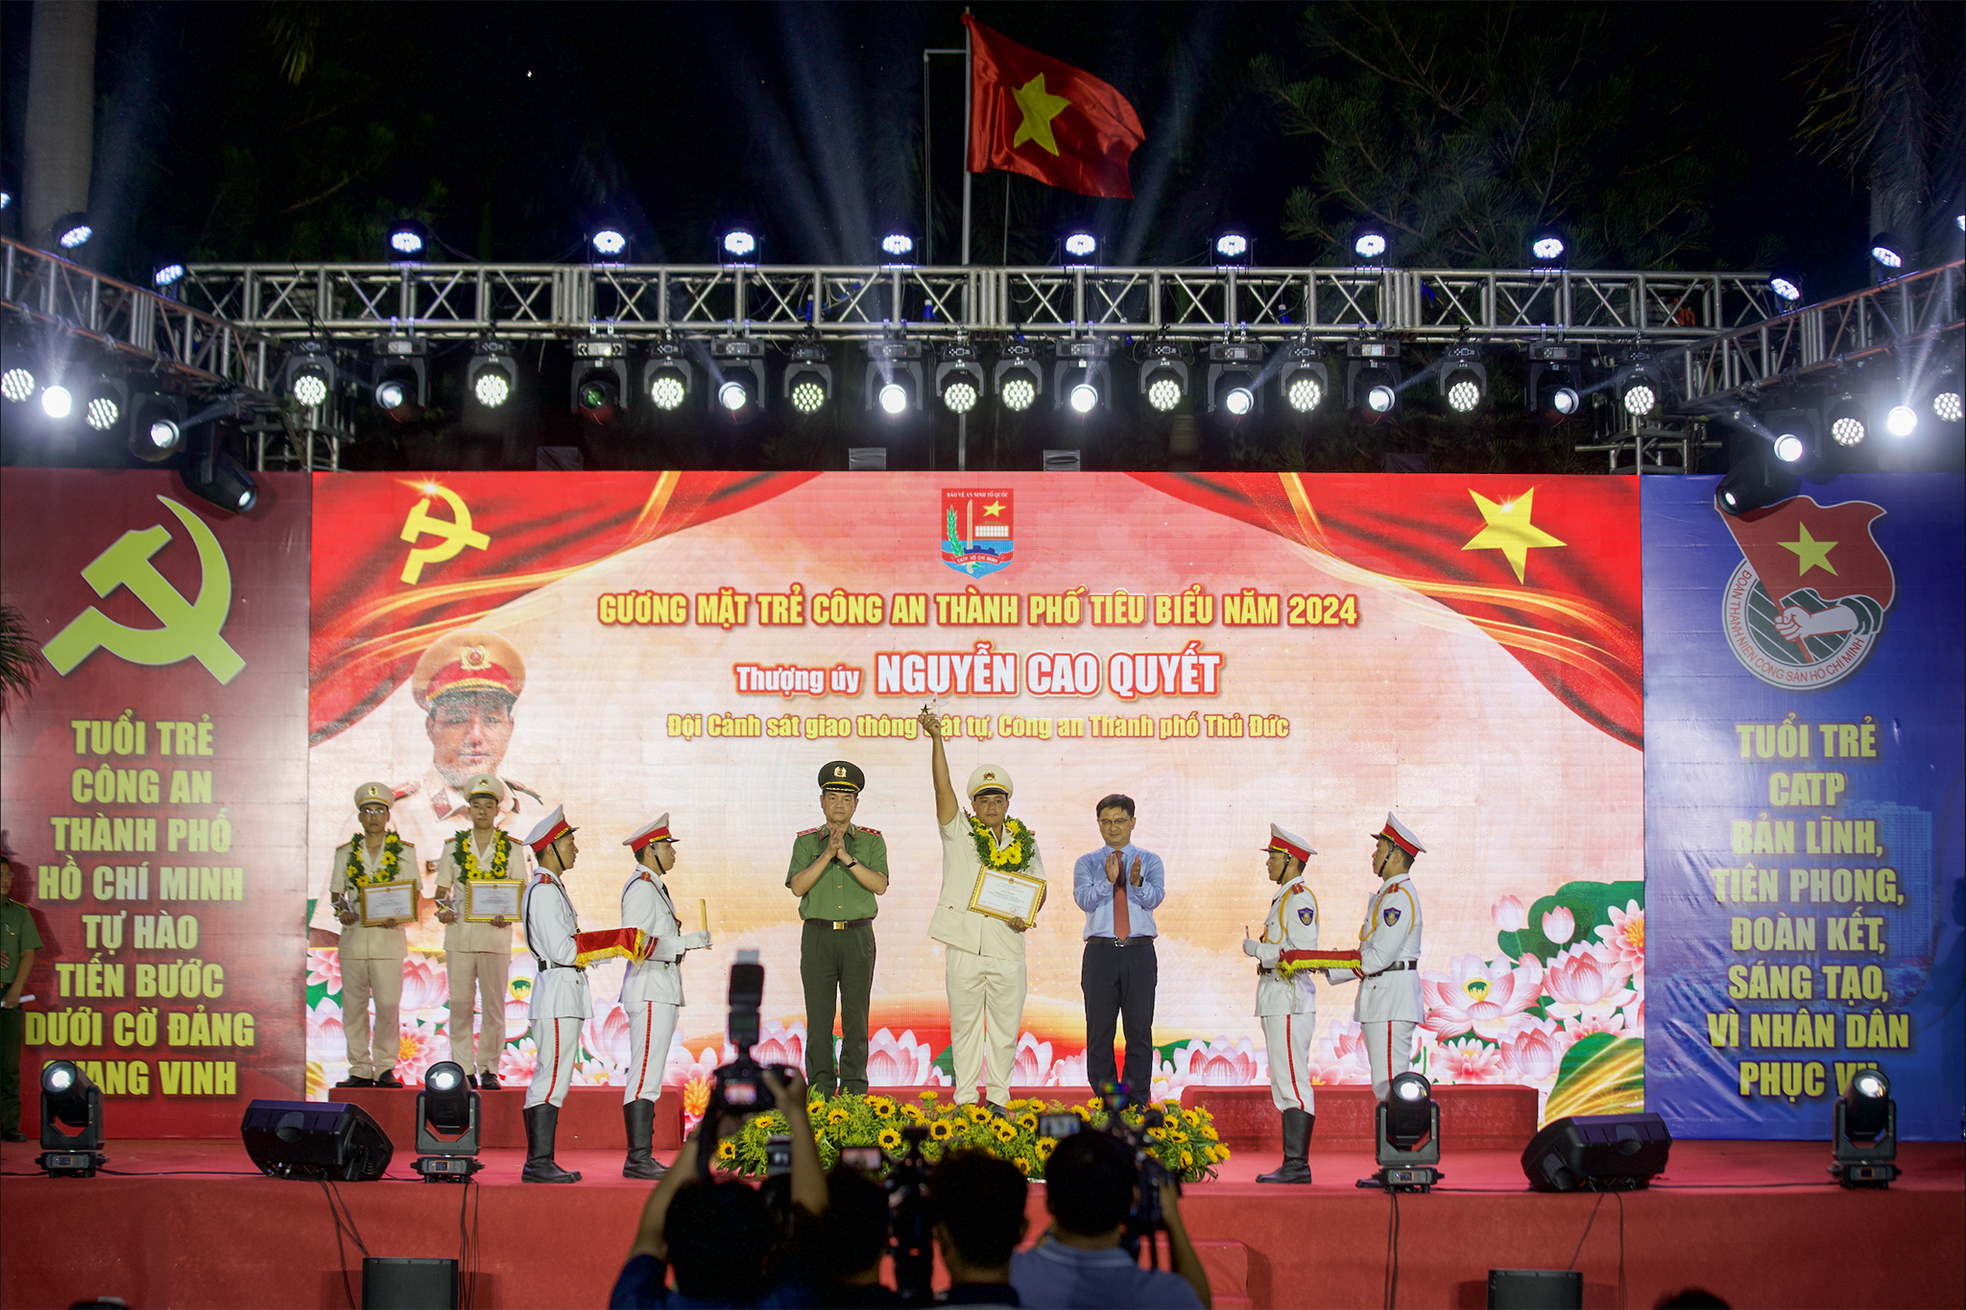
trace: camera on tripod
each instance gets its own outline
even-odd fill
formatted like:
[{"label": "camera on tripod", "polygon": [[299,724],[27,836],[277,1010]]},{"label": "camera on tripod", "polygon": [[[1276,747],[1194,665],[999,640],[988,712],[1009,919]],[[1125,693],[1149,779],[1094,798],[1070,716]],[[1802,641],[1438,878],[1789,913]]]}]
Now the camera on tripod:
[{"label": "camera on tripod", "polygon": [[[1095,1127],[1073,1112],[1040,1115],[1038,1134],[1060,1140],[1090,1128],[1116,1138],[1128,1148],[1138,1174],[1136,1197],[1126,1219],[1121,1246],[1137,1260],[1141,1241],[1153,1242],[1153,1235],[1165,1228],[1161,1199],[1161,1186],[1171,1183],[1179,1193],[1180,1183],[1153,1152],[1150,1131],[1164,1126],[1165,1114],[1142,1101],[1134,1101],[1126,1084],[1108,1082],[1102,1088],[1099,1096],[1108,1113],[1104,1127]],[[1123,1114],[1130,1105],[1137,1105],[1141,1112],[1141,1122],[1136,1126],[1128,1123]]]}]

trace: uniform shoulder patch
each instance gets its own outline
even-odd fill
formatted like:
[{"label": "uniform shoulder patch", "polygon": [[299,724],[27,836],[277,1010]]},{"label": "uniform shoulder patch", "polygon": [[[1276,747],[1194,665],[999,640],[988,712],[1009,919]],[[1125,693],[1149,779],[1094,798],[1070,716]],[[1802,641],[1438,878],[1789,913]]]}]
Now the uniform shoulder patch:
[{"label": "uniform shoulder patch", "polygon": [[803,837],[820,833],[823,829],[823,825],[816,827],[810,828],[803,830],[796,834],[797,837]]},{"label": "uniform shoulder patch", "polygon": [[1307,905],[1299,908],[1297,912],[1300,922],[1305,925],[1310,925],[1315,921],[1316,913],[1314,905]]},{"label": "uniform shoulder patch", "polygon": [[1385,924],[1390,927],[1397,924],[1401,916],[1401,911],[1398,907],[1388,906],[1382,909],[1382,918]]},{"label": "uniform shoulder patch", "polygon": [[858,825],[856,829],[858,832],[878,837],[882,835],[881,831],[877,829],[863,825]]}]

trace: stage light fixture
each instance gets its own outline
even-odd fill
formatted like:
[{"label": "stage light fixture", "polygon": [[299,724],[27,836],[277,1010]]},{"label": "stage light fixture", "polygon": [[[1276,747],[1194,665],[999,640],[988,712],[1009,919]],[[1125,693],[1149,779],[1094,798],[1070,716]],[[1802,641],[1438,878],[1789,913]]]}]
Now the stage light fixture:
[{"label": "stage light fixture", "polygon": [[1834,399],[1826,411],[1826,421],[1830,435],[1837,445],[1848,448],[1861,444],[1868,435],[1867,412],[1852,394],[1845,393]]},{"label": "stage light fixture", "polygon": [[1177,408],[1188,392],[1188,368],[1179,346],[1162,341],[1143,347],[1139,372],[1139,389],[1153,409],[1165,413]]},{"label": "stage light fixture", "polygon": [[1905,264],[1905,253],[1901,242],[1889,231],[1880,231],[1872,237],[1870,245],[1871,257],[1887,277],[1896,274]]},{"label": "stage light fixture", "polygon": [[1796,474],[1806,473],[1814,467],[1820,457],[1820,435],[1817,412],[1802,409],[1766,410],[1761,417],[1761,422],[1767,433],[1770,444],[1769,448],[1776,460]]},{"label": "stage light fixture", "polygon": [[67,420],[73,412],[73,396],[69,389],[58,383],[47,386],[41,391],[41,408],[48,418],[56,420]]},{"label": "stage light fixture", "polygon": [[1881,1069],[1867,1068],[1856,1071],[1835,1106],[1833,1122],[1833,1161],[1828,1170],[1843,1188],[1885,1189],[1902,1171],[1895,1165],[1896,1145],[1896,1108],[1888,1078]]},{"label": "stage light fixture", "polygon": [[1399,360],[1400,346],[1392,341],[1355,339],[1347,342],[1347,403],[1356,418],[1368,424],[1376,423],[1399,409],[1403,371]]},{"label": "stage light fixture", "polygon": [[1025,412],[1033,405],[1042,388],[1042,373],[1037,364],[1035,348],[1021,341],[1012,341],[1001,347],[993,372],[993,388],[1005,408],[1013,412]]},{"label": "stage light fixture", "polygon": [[100,1151],[105,1143],[102,1094],[79,1065],[67,1060],[55,1060],[44,1066],[41,1076],[40,1140],[43,1152],[37,1162],[49,1176],[92,1177],[107,1158]]},{"label": "stage light fixture", "polygon": [[466,369],[466,390],[479,406],[490,409],[502,407],[512,396],[518,374],[517,360],[508,346],[498,340],[484,339],[476,343]]},{"label": "stage light fixture", "polygon": [[1350,243],[1355,265],[1359,267],[1378,267],[1383,265],[1389,247],[1388,236],[1384,226],[1374,220],[1365,220],[1354,227]]},{"label": "stage light fixture", "polygon": [[721,239],[721,248],[727,264],[754,264],[759,243],[757,236],[749,227],[737,226],[726,231]]},{"label": "stage light fixture", "polygon": [[419,1157],[414,1164],[415,1171],[429,1182],[466,1182],[484,1165],[479,1160],[481,1095],[470,1087],[465,1070],[452,1060],[431,1065],[424,1074],[424,1084],[417,1097],[415,1146]]},{"label": "stage light fixture", "polygon": [[1567,265],[1567,240],[1559,228],[1550,224],[1544,224],[1532,229],[1527,240],[1531,269],[1541,271],[1559,271]]},{"label": "stage light fixture", "polygon": [[407,263],[422,262],[431,243],[427,227],[415,218],[405,217],[392,224],[387,233],[386,242],[392,262]]},{"label": "stage light fixture", "polygon": [[225,510],[239,514],[247,513],[256,506],[258,491],[257,484],[238,459],[224,448],[227,437],[238,430],[235,425],[225,421],[200,424],[192,433],[189,458],[183,474],[185,483],[194,493]]},{"label": "stage light fixture", "polygon": [[1321,348],[1307,343],[1302,343],[1289,347],[1288,360],[1281,373],[1281,391],[1292,410],[1303,415],[1318,409],[1330,391],[1329,374]]},{"label": "stage light fixture", "polygon": [[1885,423],[1886,430],[1891,436],[1902,439],[1914,434],[1918,425],[1918,415],[1911,406],[1901,403],[1891,407],[1887,413]]},{"label": "stage light fixture", "polygon": [[1528,399],[1531,412],[1537,414],[1544,423],[1553,425],[1568,420],[1580,410],[1582,401],[1581,347],[1573,343],[1542,341],[1531,344],[1529,351]]},{"label": "stage light fixture", "polygon": [[1951,424],[1959,423],[1966,412],[1966,406],[1962,406],[1962,392],[1957,374],[1948,369],[1942,375],[1932,391],[1931,406],[1934,417],[1942,423]]},{"label": "stage light fixture", "polygon": [[95,380],[90,384],[83,410],[84,421],[90,429],[107,433],[115,428],[126,412],[128,397],[127,384],[117,378],[103,377]]},{"label": "stage light fixture", "polygon": [[164,256],[152,261],[151,279],[153,288],[161,293],[168,291],[179,283],[187,271],[184,262],[175,256]]},{"label": "stage light fixture", "polygon": [[184,444],[185,403],[181,398],[165,393],[139,393],[131,397],[129,428],[126,441],[132,455],[147,463],[162,462],[179,452]]},{"label": "stage light fixture", "polygon": [[864,381],[864,404],[869,410],[877,408],[891,419],[922,409],[923,383],[923,350],[920,342],[894,339],[871,341],[865,346],[868,358]]},{"label": "stage light fixture", "polygon": [[1238,419],[1261,412],[1261,397],[1259,383],[1267,357],[1267,350],[1259,343],[1247,341],[1210,342],[1207,352],[1209,364],[1205,376],[1206,410],[1211,414],[1220,411]]},{"label": "stage light fixture", "polygon": [[1375,1107],[1376,1162],[1380,1167],[1369,1183],[1389,1192],[1427,1192],[1442,1178],[1436,1167],[1440,1157],[1440,1113],[1427,1078],[1411,1069],[1395,1076],[1390,1083],[1387,1098]]},{"label": "stage light fixture", "polygon": [[1620,369],[1615,379],[1616,391],[1625,412],[1635,418],[1641,418],[1652,414],[1658,410],[1665,395],[1665,388],[1660,377],[1649,364],[1651,357],[1646,351],[1628,350],[1620,358]]},{"label": "stage light fixture", "polygon": [[1446,349],[1435,365],[1436,382],[1439,392],[1454,413],[1470,414],[1480,407],[1487,395],[1488,381],[1485,367],[1478,358],[1478,352],[1474,347],[1454,346]]},{"label": "stage light fixture", "polygon": [[610,422],[628,407],[627,343],[617,338],[603,336],[573,343],[574,366],[572,372],[572,409],[591,421],[600,424]]},{"label": "stage light fixture", "polygon": [[1217,267],[1247,267],[1253,262],[1253,243],[1247,231],[1238,226],[1232,225],[1218,230],[1213,244],[1214,260]]},{"label": "stage light fixture", "polygon": [[1058,356],[1053,367],[1054,409],[1066,410],[1080,418],[1085,418],[1098,409],[1110,409],[1110,372],[1107,360],[1108,343],[1098,338],[1088,337],[1063,341],[1058,346]]},{"label": "stage light fixture", "polygon": [[9,402],[23,403],[33,396],[36,386],[36,377],[30,369],[19,366],[7,367],[0,377],[0,396]]},{"label": "stage light fixture", "polygon": [[427,345],[422,339],[403,336],[377,338],[374,344],[372,399],[375,407],[384,411],[396,422],[407,422],[419,415],[428,402]]},{"label": "stage light fixture", "polygon": [[692,366],[684,354],[683,347],[673,342],[661,342],[651,347],[649,357],[644,364],[641,377],[641,391],[657,409],[668,412],[678,409],[688,397],[692,378]]},{"label": "stage light fixture", "polygon": [[1062,243],[1064,254],[1063,266],[1067,268],[1082,268],[1095,266],[1098,249],[1098,241],[1094,235],[1082,229],[1074,229],[1065,236]]},{"label": "stage light fixture", "polygon": [[959,415],[969,413],[980,400],[984,387],[984,378],[976,348],[964,340],[943,349],[934,373],[934,385],[946,409]]},{"label": "stage light fixture", "polygon": [[52,231],[58,244],[65,250],[76,250],[92,239],[93,227],[87,212],[74,211],[62,216],[53,226]]},{"label": "stage light fixture", "polygon": [[880,244],[884,257],[883,263],[898,266],[911,265],[916,244],[912,236],[905,232],[893,231],[882,238]]},{"label": "stage light fixture", "polygon": [[1787,267],[1778,269],[1770,275],[1768,284],[1770,292],[1775,296],[1782,313],[1799,305],[1802,299],[1803,281],[1800,272]]},{"label": "stage light fixture", "polygon": [[1795,473],[1774,460],[1765,446],[1756,439],[1748,451],[1716,485],[1715,504],[1725,513],[1736,516],[1748,513],[1787,498],[1794,485]]},{"label": "stage light fixture", "polygon": [[303,341],[294,346],[283,366],[283,389],[301,406],[311,408],[324,404],[333,392],[338,378],[338,372],[332,355],[325,345],[317,341]]},{"label": "stage light fixture", "polygon": [[762,413],[766,406],[764,343],[746,338],[726,338],[710,342],[710,352],[715,374],[715,385],[712,391],[713,408],[732,421],[749,421],[752,415]]},{"label": "stage light fixture", "polygon": [[805,342],[791,347],[789,363],[783,377],[783,393],[797,413],[807,415],[817,413],[826,404],[832,393],[832,375],[825,348],[814,342]]}]

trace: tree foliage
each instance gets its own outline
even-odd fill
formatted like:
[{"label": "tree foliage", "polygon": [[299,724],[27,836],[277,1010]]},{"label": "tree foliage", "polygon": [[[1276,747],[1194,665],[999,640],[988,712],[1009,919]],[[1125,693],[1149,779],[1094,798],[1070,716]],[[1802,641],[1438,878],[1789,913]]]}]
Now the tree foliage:
[{"label": "tree foliage", "polygon": [[1320,242],[1328,260],[1349,263],[1347,236],[1354,223],[1370,216],[1388,227],[1394,257],[1407,266],[1521,267],[1526,235],[1541,222],[1559,223],[1568,234],[1575,266],[1669,268],[1704,252],[1709,217],[1699,199],[1713,172],[1710,153],[1693,150],[1687,100],[1674,94],[1669,60],[1653,65],[1611,32],[1605,11],[1593,8],[1502,5],[1417,5],[1355,2],[1311,7],[1302,18],[1301,36],[1312,70],[1292,79],[1277,56],[1255,60],[1254,79],[1267,90],[1286,134],[1314,144],[1312,176],[1286,198],[1285,231],[1290,237]]}]

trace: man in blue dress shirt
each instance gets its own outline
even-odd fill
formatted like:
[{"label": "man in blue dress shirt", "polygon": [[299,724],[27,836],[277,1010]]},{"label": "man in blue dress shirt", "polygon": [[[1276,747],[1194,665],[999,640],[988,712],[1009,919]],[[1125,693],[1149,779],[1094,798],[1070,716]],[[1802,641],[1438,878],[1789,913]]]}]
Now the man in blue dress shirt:
[{"label": "man in blue dress shirt", "polygon": [[1086,913],[1081,980],[1085,1001],[1087,1034],[1086,1063],[1088,1082],[1095,1090],[1114,1080],[1118,1072],[1113,1043],[1116,1021],[1122,1019],[1126,1050],[1124,1083],[1143,1102],[1150,1094],[1154,1050],[1151,1035],[1157,974],[1153,911],[1164,899],[1164,869],[1160,856],[1132,845],[1136,803],[1128,796],[1113,793],[1100,800],[1094,808],[1104,845],[1078,858],[1074,870],[1074,899]]}]

